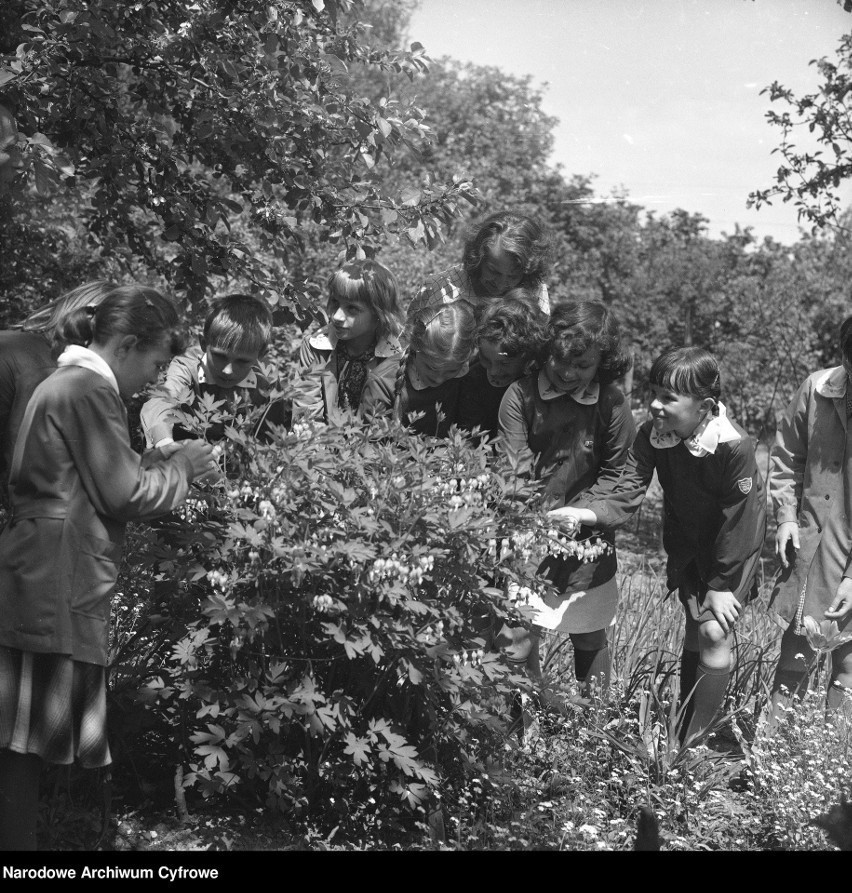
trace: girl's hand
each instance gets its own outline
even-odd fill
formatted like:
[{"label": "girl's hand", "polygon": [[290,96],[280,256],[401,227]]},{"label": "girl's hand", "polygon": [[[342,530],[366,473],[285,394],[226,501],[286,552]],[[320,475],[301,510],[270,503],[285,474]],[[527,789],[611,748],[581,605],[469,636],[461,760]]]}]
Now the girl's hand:
[{"label": "girl's hand", "polygon": [[726,636],[739,617],[742,607],[731,591],[724,591],[708,590],[703,603],[703,610],[709,610],[721,627]]},{"label": "girl's hand", "polygon": [[836,596],[830,606],[824,613],[825,619],[837,621],[839,625],[846,621],[852,613],[852,580],[848,577],[843,577],[837,591]]},{"label": "girl's hand", "polygon": [[581,525],[594,526],[597,522],[597,517],[591,510],[568,506],[550,510],[547,514],[548,520],[559,525],[572,538],[576,536]]},{"label": "girl's hand", "polygon": [[165,444],[158,448],[159,451],[163,459],[167,459],[183,448],[183,442],[174,442]]},{"label": "girl's hand", "polygon": [[219,468],[214,457],[213,447],[208,443],[202,440],[184,441],[181,453],[191,461],[191,475],[194,480],[218,473]]},{"label": "girl's hand", "polygon": [[777,529],[775,539],[775,551],[779,558],[784,569],[790,566],[787,556],[787,549],[789,544],[792,543],[793,548],[796,552],[800,547],[799,528],[798,523],[794,521],[790,521],[779,524]]}]

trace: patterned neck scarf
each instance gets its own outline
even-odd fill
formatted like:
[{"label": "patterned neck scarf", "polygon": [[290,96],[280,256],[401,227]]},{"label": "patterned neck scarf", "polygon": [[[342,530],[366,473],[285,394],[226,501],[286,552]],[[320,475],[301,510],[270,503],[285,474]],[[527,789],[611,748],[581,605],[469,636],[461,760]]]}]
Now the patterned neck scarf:
[{"label": "patterned neck scarf", "polygon": [[340,408],[357,410],[359,405],[370,364],[375,356],[375,343],[369,348],[358,356],[353,356],[349,354],[344,342],[338,341],[335,347],[337,356],[338,378],[338,404]]}]

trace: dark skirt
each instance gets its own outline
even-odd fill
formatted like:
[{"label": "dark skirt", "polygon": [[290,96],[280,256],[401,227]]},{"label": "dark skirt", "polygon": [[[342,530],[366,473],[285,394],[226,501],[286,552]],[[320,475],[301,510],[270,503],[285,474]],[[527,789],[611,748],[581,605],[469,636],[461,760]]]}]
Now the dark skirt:
[{"label": "dark skirt", "polygon": [[101,666],[75,661],[68,655],[34,653],[0,646],[0,748],[23,754],[37,754],[47,763],[64,765],[76,762],[84,768],[97,768],[111,765],[111,757],[107,738],[105,669]]},{"label": "dark skirt", "polygon": [[[677,591],[679,599],[684,607],[695,620],[712,618],[712,615],[704,612],[704,602],[709,587],[702,577],[694,560],[679,570]],[[760,559],[760,552],[754,552],[744,564],[739,586],[733,593],[742,608],[758,597],[758,583],[757,576]],[[668,585],[671,586],[671,578]]]}]

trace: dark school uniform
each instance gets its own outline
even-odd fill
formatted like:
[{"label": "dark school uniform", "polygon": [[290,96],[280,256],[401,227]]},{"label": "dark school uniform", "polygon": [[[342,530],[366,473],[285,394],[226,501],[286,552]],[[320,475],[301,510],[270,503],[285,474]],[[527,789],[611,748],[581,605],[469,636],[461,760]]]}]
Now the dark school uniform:
[{"label": "dark school uniform", "polygon": [[478,361],[460,381],[459,393],[456,416],[458,427],[471,432],[477,426],[482,433],[488,435],[493,439],[499,435],[499,412],[501,402],[509,386],[495,387],[489,381],[485,370]]},{"label": "dark school uniform", "polygon": [[[447,438],[451,425],[456,423],[461,378],[452,378],[434,387],[415,389],[409,381],[405,372],[399,398],[399,416],[402,422],[412,428],[416,433],[441,438]],[[411,413],[424,413],[423,417],[415,421],[409,421]]]},{"label": "dark school uniform", "polygon": [[[509,386],[501,404],[500,423],[506,448],[518,455],[521,470],[530,470],[535,479],[545,480],[544,503],[547,510],[568,505],[598,481],[614,485],[619,481],[635,432],[635,424],[627,399],[614,384],[595,386],[579,399],[569,394],[557,394],[550,389],[544,370],[527,376]],[[617,566],[613,531],[600,524],[603,539],[614,547],[609,553],[587,563],[581,563],[578,559],[552,557],[545,560],[540,570],[548,571],[555,586],[561,590],[589,590],[614,578]],[[592,536],[592,529],[583,527],[578,538],[583,539]]]},{"label": "dark school uniform", "polygon": [[638,508],[656,471],[664,494],[663,517],[663,537],[667,558],[667,578],[669,591],[680,590],[682,599],[699,583],[698,602],[702,601],[707,590],[731,591],[743,605],[753,594],[757,568],[765,537],[766,513],[765,485],[758,469],[752,440],[740,426],[728,419],[741,438],[717,444],[716,452],[696,457],[682,441],[672,448],[658,449],[651,445],[652,421],[641,425],[619,481],[602,481],[575,501],[575,505],[595,512],[600,526],[614,528],[626,522]]}]

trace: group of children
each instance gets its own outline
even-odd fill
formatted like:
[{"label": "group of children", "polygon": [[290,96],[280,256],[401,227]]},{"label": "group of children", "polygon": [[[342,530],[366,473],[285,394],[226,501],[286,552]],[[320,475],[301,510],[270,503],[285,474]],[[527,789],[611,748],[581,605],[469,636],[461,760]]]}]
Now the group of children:
[{"label": "group of children", "polygon": [[[500,213],[489,218],[466,245],[464,265],[425,287],[404,314],[393,273],[373,259],[346,263],[327,280],[327,327],[304,338],[298,357],[306,395],[287,410],[270,398],[259,365],[272,338],[272,316],[266,304],[247,295],[229,295],[213,303],[198,346],[179,352],[177,314],[171,302],[151,289],[105,285],[90,304],[64,307],[64,318],[52,322],[63,351],[51,376],[45,364],[14,399],[19,416],[8,456],[9,520],[0,537],[0,848],[29,848],[33,845],[39,774],[44,761],[102,766],[111,762],[106,738],[104,670],[110,601],[127,521],[164,516],[183,501],[192,482],[216,471],[210,441],[224,432],[208,431],[203,441],[186,424],[194,402],[208,397],[240,408],[265,407],[257,435],[293,420],[392,414],[424,435],[444,437],[453,423],[477,436],[490,435],[516,456],[519,472],[542,481],[547,517],[573,536],[599,535],[607,546],[589,560],[551,555],[537,570],[552,583],[544,600],[542,627],[571,636],[578,682],[605,688],[611,671],[607,634],[618,605],[614,533],[639,507],[655,471],[664,492],[663,521],[669,591],[677,591],[686,619],[681,671],[681,739],[686,743],[710,729],[724,698],[732,663],[732,630],[755,589],[765,530],[766,492],[750,437],[729,416],[721,398],[720,370],[712,354],[694,347],[667,349],[650,367],[651,418],[637,429],[628,401],[617,384],[630,367],[623,330],[609,307],[597,302],[563,302],[551,309],[543,276],[545,253],[540,229],[526,218]],[[776,604],[791,623],[782,644],[772,703],[802,688],[807,666],[797,655],[810,652],[800,629],[805,615],[847,622],[852,611],[852,450],[848,449],[852,403],[852,319],[840,331],[843,366],[812,375],[797,394],[779,429],[770,484],[779,523],[775,546],[783,565]],[[124,399],[160,380],[140,415],[148,449],[141,457],[131,450]],[[541,682],[536,635],[510,635],[505,653]],[[852,685],[852,643],[836,651],[830,701],[837,706]]]}]

